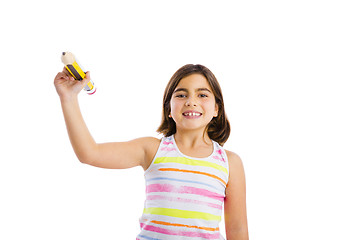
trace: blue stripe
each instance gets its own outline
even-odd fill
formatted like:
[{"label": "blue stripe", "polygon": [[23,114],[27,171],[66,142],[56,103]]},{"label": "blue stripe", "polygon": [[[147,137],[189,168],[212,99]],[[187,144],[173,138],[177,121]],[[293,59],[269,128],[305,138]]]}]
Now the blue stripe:
[{"label": "blue stripe", "polygon": [[138,237],[139,237],[150,240],[160,240],[162,239],[158,239],[149,237],[142,235],[138,235]]},{"label": "blue stripe", "polygon": [[192,181],[179,179],[169,178],[160,177],[158,178],[154,178],[146,180],[149,182],[151,181],[162,180],[168,180],[181,182],[194,183],[204,185],[210,187],[214,189],[219,190],[219,189],[209,184],[204,183],[196,181]]}]

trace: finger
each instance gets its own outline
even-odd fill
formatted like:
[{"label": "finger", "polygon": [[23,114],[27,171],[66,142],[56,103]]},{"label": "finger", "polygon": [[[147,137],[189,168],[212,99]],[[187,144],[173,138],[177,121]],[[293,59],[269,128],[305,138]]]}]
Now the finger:
[{"label": "finger", "polygon": [[55,79],[61,78],[63,73],[61,72],[57,73],[57,75],[55,77]]},{"label": "finger", "polygon": [[87,71],[85,74],[85,79],[89,79],[90,80],[91,79],[90,75],[90,71]]},{"label": "finger", "polygon": [[75,79],[65,67],[64,68],[62,73],[64,74],[64,78],[68,80],[75,81]]},{"label": "finger", "polygon": [[64,67],[62,72],[67,75],[70,76],[71,76],[70,72],[68,71],[66,67]]},{"label": "finger", "polygon": [[83,78],[83,82],[84,86],[88,84],[88,82],[90,82],[91,77],[90,76],[90,72],[89,71],[84,74],[86,74],[84,80]]},{"label": "finger", "polygon": [[60,72],[56,75],[55,79],[66,79],[67,77],[67,75],[62,72]]}]

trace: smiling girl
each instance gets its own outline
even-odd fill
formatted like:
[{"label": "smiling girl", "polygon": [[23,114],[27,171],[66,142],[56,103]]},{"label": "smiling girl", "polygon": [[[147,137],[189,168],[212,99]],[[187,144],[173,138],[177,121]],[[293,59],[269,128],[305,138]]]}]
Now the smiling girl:
[{"label": "smiling girl", "polygon": [[149,137],[140,138],[125,142],[104,143],[100,144],[95,142],[86,126],[80,111],[77,95],[90,79],[89,71],[83,81],[74,80],[65,68],[55,77],[54,84],[59,95],[70,140],[74,150],[80,162],[98,167],[116,169],[122,169],[140,166],[145,170],[146,190],[146,198],[143,214],[139,221],[141,229],[136,239],[143,240],[225,239],[220,234],[219,225],[224,207],[226,240],[248,240],[248,233],[246,207],[246,191],[244,170],[240,157],[234,153],[224,149],[223,145],[227,140],[230,134],[230,125],[225,113],[221,89],[213,73],[207,68],[201,65],[188,64],[180,68],[171,78],[165,90],[163,101],[163,109],[162,122],[157,131],[164,136],[160,139]]}]

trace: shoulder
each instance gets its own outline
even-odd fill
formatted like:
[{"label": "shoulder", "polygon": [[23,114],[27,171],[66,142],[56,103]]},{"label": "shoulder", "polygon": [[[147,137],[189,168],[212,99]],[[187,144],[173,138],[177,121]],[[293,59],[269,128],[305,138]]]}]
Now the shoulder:
[{"label": "shoulder", "polygon": [[239,155],[231,151],[227,150],[225,150],[228,159],[229,167],[229,171],[231,176],[231,172],[238,174],[244,175],[244,170],[243,163]]},{"label": "shoulder", "polygon": [[229,178],[228,183],[226,189],[226,195],[227,197],[232,196],[239,196],[238,193],[245,192],[245,174],[242,160],[241,159],[236,153],[226,150],[225,150],[228,157],[229,169]]},{"label": "shoulder", "polygon": [[229,164],[232,163],[239,164],[241,163],[242,165],[242,161],[239,155],[231,151],[227,150],[225,150],[229,163]]},{"label": "shoulder", "polygon": [[148,144],[160,144],[161,141],[162,140],[154,137],[142,137],[140,138],[134,139],[134,141],[138,141],[139,143]]},{"label": "shoulder", "polygon": [[156,154],[161,142],[161,139],[160,139],[153,137],[143,137],[141,138],[136,139],[133,141],[138,141],[138,143],[142,145],[142,147],[144,150],[145,156],[144,161],[142,165],[143,165],[144,170],[148,168]]},{"label": "shoulder", "polygon": [[132,141],[136,142],[142,146],[145,151],[146,152],[154,150],[156,151],[162,140],[154,137],[142,137],[140,138],[135,139]]}]

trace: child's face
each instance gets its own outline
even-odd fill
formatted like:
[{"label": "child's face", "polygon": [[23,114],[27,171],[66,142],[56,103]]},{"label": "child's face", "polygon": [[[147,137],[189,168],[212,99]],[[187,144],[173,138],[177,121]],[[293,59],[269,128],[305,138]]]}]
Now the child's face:
[{"label": "child's face", "polygon": [[171,116],[175,122],[177,130],[204,130],[213,117],[216,117],[218,113],[218,107],[215,100],[215,97],[207,80],[202,74],[192,74],[180,80],[174,91],[170,102]]}]

